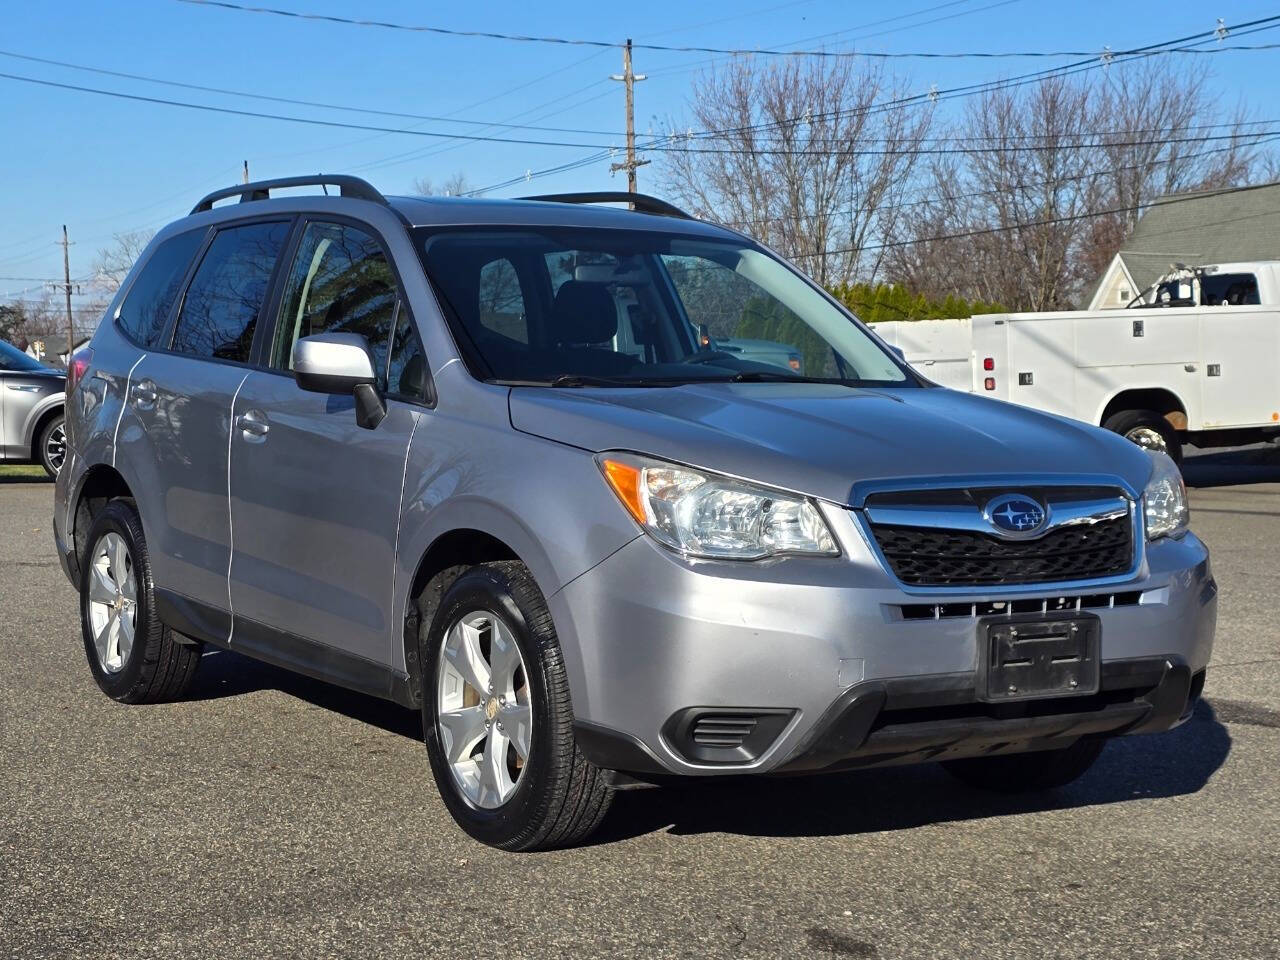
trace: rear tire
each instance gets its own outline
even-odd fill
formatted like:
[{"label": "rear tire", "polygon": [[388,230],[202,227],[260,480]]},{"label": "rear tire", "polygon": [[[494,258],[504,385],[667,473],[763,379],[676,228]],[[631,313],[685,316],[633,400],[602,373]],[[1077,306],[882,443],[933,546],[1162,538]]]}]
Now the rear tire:
[{"label": "rear tire", "polygon": [[1101,739],[1081,739],[1068,748],[1016,754],[945,761],[942,765],[953,776],[971,786],[1000,793],[1020,793],[1050,790],[1072,782],[1081,776],[1091,767],[1103,750],[1106,741]]},{"label": "rear tire", "polygon": [[92,673],[102,691],[119,702],[134,704],[162,702],[180,698],[190,686],[203,652],[199,643],[182,640],[158,619],[155,611],[154,588],[145,537],[137,510],[132,500],[118,499],[108,503],[94,521],[87,536],[88,549],[81,562],[80,604],[85,652]]},{"label": "rear tire", "polygon": [[510,852],[566,847],[580,842],[598,827],[613,795],[602,771],[590,764],[576,746],[567,674],[549,610],[528,569],[515,560],[480,564],[461,574],[445,592],[429,624],[423,623],[420,635],[424,739],[434,777],[446,808],[465,832],[481,842]]},{"label": "rear tire", "polygon": [[37,450],[38,460],[50,478],[56,478],[65,461],[66,451],[65,416],[59,412],[41,429],[37,442],[38,446]]},{"label": "rear tire", "polygon": [[1177,431],[1164,416],[1152,410],[1128,410],[1115,413],[1103,423],[1103,427],[1121,435],[1141,447],[1167,453],[1177,464],[1181,465],[1183,456],[1182,443]]}]

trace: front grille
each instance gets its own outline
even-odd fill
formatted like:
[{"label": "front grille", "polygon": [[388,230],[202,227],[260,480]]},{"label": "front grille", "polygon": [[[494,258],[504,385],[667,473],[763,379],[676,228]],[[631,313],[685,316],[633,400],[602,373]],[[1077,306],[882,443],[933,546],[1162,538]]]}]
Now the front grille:
[{"label": "front grille", "polygon": [[972,531],[870,524],[871,529],[894,574],[905,584],[921,586],[984,586],[1046,582],[1064,582],[1126,574],[1133,562],[1132,524],[1128,515],[1095,523],[1061,527],[1033,540],[1011,541]]}]

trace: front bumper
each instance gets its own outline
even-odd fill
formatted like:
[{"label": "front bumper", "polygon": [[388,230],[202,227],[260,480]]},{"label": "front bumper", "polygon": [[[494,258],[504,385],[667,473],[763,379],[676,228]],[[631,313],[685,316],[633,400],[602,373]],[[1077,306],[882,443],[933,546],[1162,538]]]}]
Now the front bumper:
[{"label": "front bumper", "polygon": [[[892,579],[860,540],[850,521],[838,535],[847,552],[839,559],[790,558],[758,564],[685,560],[641,536],[549,598],[568,668],[580,746],[600,766],[643,774],[702,775],[807,771],[1067,746],[1080,737],[1166,730],[1185,716],[1210,656],[1216,616],[1216,591],[1206,550],[1194,535],[1149,545],[1136,578],[1104,588],[1126,602],[1089,610],[1100,619],[1103,689],[1090,696],[989,705],[978,700],[978,617],[958,614],[923,620],[907,613],[939,599],[928,591],[906,591]],[[769,737],[729,751],[694,747],[689,717],[699,712],[713,724],[702,730],[701,743],[715,743],[716,732],[753,717]],[[1098,586],[1073,588],[1035,586],[999,596],[1004,601],[1085,597],[1097,603]],[[945,597],[948,614],[992,599],[977,589],[970,595]]]}]

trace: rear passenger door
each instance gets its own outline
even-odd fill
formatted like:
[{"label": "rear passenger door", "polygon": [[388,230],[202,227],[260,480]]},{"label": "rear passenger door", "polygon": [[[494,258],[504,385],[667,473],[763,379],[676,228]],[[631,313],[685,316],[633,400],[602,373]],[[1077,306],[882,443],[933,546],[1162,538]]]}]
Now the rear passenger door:
[{"label": "rear passenger door", "polygon": [[[230,486],[234,546],[230,582],[238,643],[254,644],[279,661],[345,675],[347,684],[361,688],[385,683],[392,632],[403,619],[391,607],[401,492],[409,441],[421,411],[427,364],[386,248],[370,228],[349,222],[311,220],[305,224],[284,278],[278,317],[263,368],[251,373],[236,397],[231,443]],[[388,404],[388,416],[373,430],[357,426],[353,397],[302,391],[290,371],[293,345],[299,338],[327,332],[358,333],[367,338]]]},{"label": "rear passenger door", "polygon": [[[279,254],[287,241],[291,223],[288,219],[233,224],[217,228],[206,242],[183,295],[175,319],[129,377],[128,428],[122,426],[117,454],[146,475],[137,492],[144,519],[151,518],[148,534],[151,567],[161,601],[176,609],[198,631],[218,640],[230,635],[230,612],[227,576],[231,558],[228,492],[228,449],[232,400],[248,373],[254,340]],[[137,318],[145,331],[155,318]]]}]

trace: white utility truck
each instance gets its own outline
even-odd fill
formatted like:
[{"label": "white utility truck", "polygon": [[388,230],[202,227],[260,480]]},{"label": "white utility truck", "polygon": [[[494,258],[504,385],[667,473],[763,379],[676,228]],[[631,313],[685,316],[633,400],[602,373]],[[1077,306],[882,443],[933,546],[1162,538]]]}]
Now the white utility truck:
[{"label": "white utility truck", "polygon": [[1164,450],[1179,461],[1184,442],[1202,448],[1250,443],[1280,435],[1280,260],[1186,268],[1178,265],[1124,309],[978,315],[969,319],[878,322],[873,329],[925,377],[950,388],[978,393],[1107,427],[1143,446]]}]

